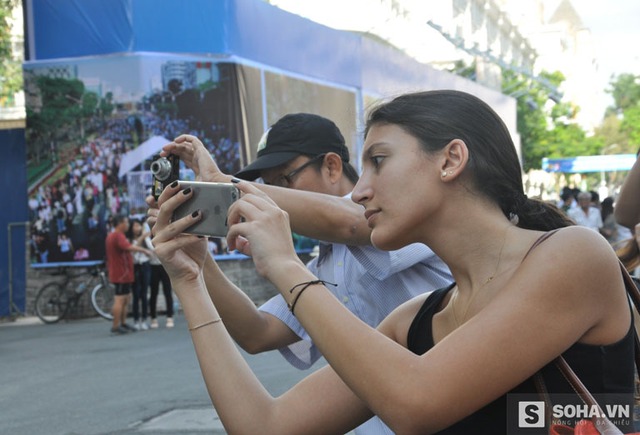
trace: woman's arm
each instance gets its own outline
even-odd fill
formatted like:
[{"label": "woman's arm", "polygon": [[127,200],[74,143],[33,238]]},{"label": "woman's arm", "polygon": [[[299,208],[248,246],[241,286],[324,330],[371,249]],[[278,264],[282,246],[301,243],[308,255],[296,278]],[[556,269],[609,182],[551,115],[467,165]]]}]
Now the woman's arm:
[{"label": "woman's arm", "polygon": [[152,251],[149,250],[140,246],[134,244],[130,244],[123,250],[129,251],[140,252],[148,256],[149,256],[153,255]]},{"label": "woman's arm", "polygon": [[637,159],[627,176],[623,184],[615,206],[614,213],[617,222],[633,231],[635,225],[640,222],[640,159]]},{"label": "woman's arm", "polygon": [[226,277],[211,255],[207,255],[204,266],[203,273],[205,284],[210,297],[221,316],[225,321],[225,325],[232,338],[246,351],[252,354],[281,348],[301,340],[284,322],[272,315],[259,310],[251,299],[245,293]]}]

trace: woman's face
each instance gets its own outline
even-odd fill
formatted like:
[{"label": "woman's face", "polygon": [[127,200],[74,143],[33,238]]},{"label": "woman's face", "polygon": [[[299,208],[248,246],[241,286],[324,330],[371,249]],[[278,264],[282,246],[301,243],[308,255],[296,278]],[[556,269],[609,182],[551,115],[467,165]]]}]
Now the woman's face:
[{"label": "woman's face", "polygon": [[132,230],[135,235],[137,235],[141,234],[142,230],[142,225],[138,222],[134,222],[133,225]]},{"label": "woman's face", "polygon": [[381,249],[394,250],[411,243],[422,241],[424,225],[433,211],[437,209],[442,197],[440,186],[440,171],[436,163],[437,153],[432,156],[423,151],[417,139],[398,126],[387,124],[371,126],[366,139],[363,151],[363,173],[352,194],[352,199],[365,207],[365,216],[369,225],[372,229],[371,240],[373,245]]}]

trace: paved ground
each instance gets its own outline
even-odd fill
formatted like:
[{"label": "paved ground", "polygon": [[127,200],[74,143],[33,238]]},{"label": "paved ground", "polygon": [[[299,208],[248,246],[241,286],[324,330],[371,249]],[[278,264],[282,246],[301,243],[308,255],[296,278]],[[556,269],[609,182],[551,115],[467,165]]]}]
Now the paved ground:
[{"label": "paved ground", "polygon": [[[35,318],[20,318],[16,321],[0,323],[0,433],[16,435],[96,434],[182,434],[225,433],[207,396],[183,316],[177,315],[175,328],[166,329],[161,318],[161,328],[122,336],[109,336],[109,322],[97,318],[71,321],[45,326]],[[272,394],[278,395],[307,374],[291,367],[276,351],[256,356],[244,355],[254,371]]]}]

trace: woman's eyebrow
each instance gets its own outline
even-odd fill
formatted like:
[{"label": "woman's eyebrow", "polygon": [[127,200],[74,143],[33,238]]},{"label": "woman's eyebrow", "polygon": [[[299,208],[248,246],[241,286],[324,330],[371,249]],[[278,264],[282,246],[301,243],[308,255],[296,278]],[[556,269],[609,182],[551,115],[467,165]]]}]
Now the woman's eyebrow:
[{"label": "woman's eyebrow", "polygon": [[368,158],[379,148],[385,144],[383,143],[374,143],[365,150],[364,151],[362,155],[362,159],[364,160]]}]

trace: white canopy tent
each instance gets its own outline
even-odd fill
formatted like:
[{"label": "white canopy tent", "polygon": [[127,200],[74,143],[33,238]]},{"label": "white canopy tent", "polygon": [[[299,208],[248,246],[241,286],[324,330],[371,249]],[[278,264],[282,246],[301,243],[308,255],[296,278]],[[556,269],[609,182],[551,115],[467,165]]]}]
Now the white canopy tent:
[{"label": "white canopy tent", "polygon": [[163,146],[171,142],[172,141],[160,136],[154,136],[141,144],[139,146],[123,155],[119,170],[118,177],[120,178],[150,157],[160,152]]}]

